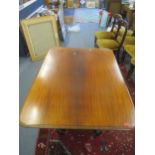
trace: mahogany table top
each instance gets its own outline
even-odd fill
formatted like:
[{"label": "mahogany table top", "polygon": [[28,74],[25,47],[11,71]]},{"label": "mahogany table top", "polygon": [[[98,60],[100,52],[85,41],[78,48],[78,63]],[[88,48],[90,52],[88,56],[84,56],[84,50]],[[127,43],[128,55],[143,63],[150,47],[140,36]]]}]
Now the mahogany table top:
[{"label": "mahogany table top", "polygon": [[130,129],[134,127],[134,107],[128,90],[117,63],[114,55],[112,51],[108,49],[85,49],[63,48],[53,48],[48,53],[44,61],[38,74],[33,82],[32,86],[26,98],[20,113],[20,124],[25,127],[49,128],[78,129]]}]

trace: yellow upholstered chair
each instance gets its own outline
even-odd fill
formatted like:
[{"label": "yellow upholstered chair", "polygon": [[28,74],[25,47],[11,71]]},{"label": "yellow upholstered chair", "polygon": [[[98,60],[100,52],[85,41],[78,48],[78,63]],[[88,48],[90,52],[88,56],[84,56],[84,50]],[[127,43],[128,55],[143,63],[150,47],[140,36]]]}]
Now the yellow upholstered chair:
[{"label": "yellow upholstered chair", "polygon": [[117,31],[117,29],[118,25],[116,28],[116,26],[118,23],[121,18],[122,20],[122,16],[119,14],[115,14],[113,17],[114,19],[111,30],[110,32],[105,31],[103,32],[104,31],[99,31],[95,33],[95,42],[96,44],[96,40],[99,39],[114,39],[116,35]]},{"label": "yellow upholstered chair", "polygon": [[[135,44],[135,37],[133,36],[126,36],[123,43],[123,46],[133,44]],[[117,37],[117,41],[120,42],[121,42],[121,36],[120,35]]]},{"label": "yellow upholstered chair", "polygon": [[[134,32],[133,30],[129,29],[128,28],[126,36],[133,36]],[[124,26],[123,28],[122,26],[119,31],[119,35],[123,35],[123,34],[125,30]]]},{"label": "yellow upholstered chair", "polygon": [[135,66],[135,58],[134,56],[131,60],[131,64]]},{"label": "yellow upholstered chair", "polygon": [[135,42],[130,41],[126,41],[123,45],[123,51],[122,55],[121,62],[124,62],[124,60],[127,53],[131,58],[134,57],[135,57]]},{"label": "yellow upholstered chair", "polygon": [[130,68],[127,75],[127,79],[129,79],[133,72],[135,67],[135,45],[133,44],[126,44],[128,45],[124,45],[123,60],[124,61],[126,54],[130,56]]},{"label": "yellow upholstered chair", "polygon": [[[114,17],[114,19],[111,30],[110,32],[106,31],[97,31],[95,34],[95,45],[97,40],[98,39],[115,39],[117,33],[118,27],[117,25],[119,20],[123,18],[122,17],[120,14],[115,14]],[[125,30],[124,26],[123,28],[122,26],[120,30],[119,29],[119,34],[117,35],[122,36]],[[131,30],[127,30],[127,34],[125,35],[129,36],[132,36],[134,32]],[[122,37],[119,37],[119,41],[120,39]]]},{"label": "yellow upholstered chair", "polygon": [[135,45],[129,44],[130,45],[125,45],[124,48],[125,52],[131,57],[134,58],[135,56]]},{"label": "yellow upholstered chair", "polygon": [[[134,31],[130,29],[128,29],[127,32],[126,36],[133,36],[134,35]],[[123,36],[121,35],[123,34],[125,30],[124,27],[121,27],[118,34],[119,36]],[[117,30],[115,27],[113,31],[115,34]]]},{"label": "yellow upholstered chair", "polygon": [[[96,43],[96,47],[101,48],[109,48],[113,50],[116,55],[117,53],[117,59],[119,62],[119,52],[117,52],[121,50],[120,49],[122,46],[127,33],[127,22],[123,20],[121,20],[118,24],[118,30],[117,35],[115,39],[97,39]],[[117,38],[119,35],[118,36],[119,32],[119,29],[120,31],[121,27],[125,27],[123,28],[125,29],[123,34],[122,34],[119,42],[118,42]]]}]

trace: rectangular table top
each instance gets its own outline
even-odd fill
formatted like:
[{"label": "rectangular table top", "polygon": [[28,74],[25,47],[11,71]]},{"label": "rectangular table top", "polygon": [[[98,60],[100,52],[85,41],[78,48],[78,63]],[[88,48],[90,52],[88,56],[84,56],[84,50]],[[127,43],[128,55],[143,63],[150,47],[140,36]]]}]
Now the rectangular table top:
[{"label": "rectangular table top", "polygon": [[114,55],[112,51],[108,49],[85,49],[63,48],[53,48],[48,53],[44,61],[38,74],[35,79],[22,107],[20,114],[20,124],[25,127],[51,128],[78,129],[130,129],[134,127],[134,107],[129,92],[125,83]]}]

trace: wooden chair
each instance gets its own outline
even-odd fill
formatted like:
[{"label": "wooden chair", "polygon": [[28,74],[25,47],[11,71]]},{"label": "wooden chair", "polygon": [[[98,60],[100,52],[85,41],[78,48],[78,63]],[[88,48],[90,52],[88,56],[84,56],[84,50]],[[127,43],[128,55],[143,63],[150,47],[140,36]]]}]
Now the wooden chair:
[{"label": "wooden chair", "polygon": [[127,53],[130,57],[133,57],[135,54],[135,37],[133,36],[128,37],[130,36],[126,36],[126,38],[125,39],[122,48],[123,46],[123,51],[122,55],[121,62],[124,62],[124,60]]},{"label": "wooden chair", "polygon": [[[124,38],[123,46],[133,44],[131,45],[135,44],[135,37],[134,36],[130,36],[126,35],[125,40]],[[118,36],[117,39],[119,43],[121,40],[121,36]]]},{"label": "wooden chair", "polygon": [[[118,21],[122,19],[122,16],[120,14],[116,14],[112,17],[114,18],[112,25],[111,31],[109,32],[106,31],[102,32],[104,31],[99,31],[95,33],[95,46],[96,44],[97,39],[115,39],[118,27],[117,24],[118,26]],[[135,33],[134,32],[133,30],[127,30],[127,34],[125,35],[127,35],[127,39],[130,41],[131,40],[133,42],[135,41],[131,39],[133,38],[130,39],[130,36],[131,36]],[[125,30],[126,29],[122,28],[119,30],[119,32],[118,36],[119,35],[118,41],[121,40],[121,37]]]},{"label": "wooden chair", "polygon": [[[134,25],[132,29],[128,29],[127,34],[124,41],[123,46],[129,44],[135,44],[135,30]],[[124,30],[122,29],[119,34],[120,35],[120,36],[119,36],[118,37],[118,41],[122,40],[120,39],[121,34],[122,36],[122,34]],[[128,25],[129,25],[129,24],[128,23]],[[128,26],[128,28],[129,28],[129,27]]]},{"label": "wooden chair", "polygon": [[120,19],[121,21],[122,17],[120,14],[116,14],[113,16],[114,20],[112,24],[112,27],[110,32],[106,32],[105,30],[105,32],[101,31],[96,32],[95,35],[95,42],[96,44],[96,40],[99,39],[114,39],[116,36],[117,30],[116,26],[118,23]]},{"label": "wooden chair", "polygon": [[123,51],[124,55],[123,63],[126,55],[130,56],[130,68],[128,72],[127,79],[129,79],[132,74],[134,70],[135,64],[135,45],[133,44],[126,44],[128,45],[124,45],[124,53]]},{"label": "wooden chair", "polygon": [[128,44],[130,45],[125,45],[124,47],[125,51],[131,58],[135,57],[135,45],[133,44]]},{"label": "wooden chair", "polygon": [[[120,20],[120,22],[118,24],[118,28],[117,33],[115,39],[98,39],[96,42],[96,47],[101,48],[108,48],[113,50],[116,55],[117,60],[119,63],[119,52],[122,46],[127,33],[128,24],[127,23],[125,20]],[[124,30],[119,41],[117,39],[119,32],[119,31],[123,26],[124,28]]]}]

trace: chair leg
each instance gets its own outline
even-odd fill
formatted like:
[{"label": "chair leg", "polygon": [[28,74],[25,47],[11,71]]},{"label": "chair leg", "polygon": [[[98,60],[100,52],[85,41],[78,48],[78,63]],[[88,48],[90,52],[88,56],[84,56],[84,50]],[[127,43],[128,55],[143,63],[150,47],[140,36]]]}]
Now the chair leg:
[{"label": "chair leg", "polygon": [[133,64],[130,64],[130,68],[127,75],[127,79],[129,79],[134,71],[135,67]]},{"label": "chair leg", "polygon": [[95,48],[99,48],[100,47],[96,44],[95,43]]},{"label": "chair leg", "polygon": [[123,51],[121,59],[121,63],[123,63],[125,61],[126,53],[124,49],[123,50]]},{"label": "chair leg", "polygon": [[94,130],[94,138],[95,138],[101,135],[102,134],[102,130]]},{"label": "chair leg", "polygon": [[97,42],[97,38],[95,36],[94,47],[97,47],[96,40]]},{"label": "chair leg", "polygon": [[65,135],[63,134],[67,131],[64,129],[58,129],[56,130],[59,135]]},{"label": "chair leg", "polygon": [[116,54],[117,62],[120,63],[120,54],[118,50]]},{"label": "chair leg", "polygon": [[120,59],[119,61],[120,58],[120,54],[119,51],[114,51],[115,56],[118,63],[120,63]]}]

